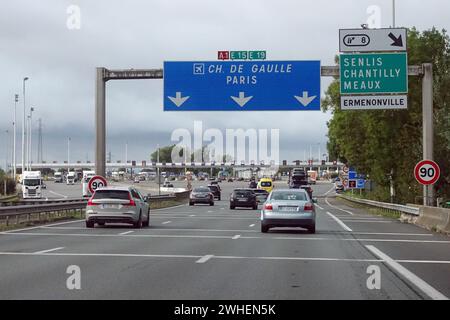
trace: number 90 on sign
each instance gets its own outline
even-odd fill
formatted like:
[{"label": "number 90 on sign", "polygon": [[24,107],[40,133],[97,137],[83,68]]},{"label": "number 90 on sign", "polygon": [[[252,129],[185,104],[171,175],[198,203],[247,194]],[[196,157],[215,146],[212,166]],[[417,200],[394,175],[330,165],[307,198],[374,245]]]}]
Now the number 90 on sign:
[{"label": "number 90 on sign", "polygon": [[91,193],[93,193],[99,188],[105,187],[107,186],[107,182],[105,178],[101,176],[95,176],[91,178],[88,184],[88,188]]},{"label": "number 90 on sign", "polygon": [[417,164],[414,171],[416,180],[420,183],[424,185],[429,185],[433,184],[439,179],[440,173],[440,169],[438,165],[433,161],[429,160],[423,160]]}]

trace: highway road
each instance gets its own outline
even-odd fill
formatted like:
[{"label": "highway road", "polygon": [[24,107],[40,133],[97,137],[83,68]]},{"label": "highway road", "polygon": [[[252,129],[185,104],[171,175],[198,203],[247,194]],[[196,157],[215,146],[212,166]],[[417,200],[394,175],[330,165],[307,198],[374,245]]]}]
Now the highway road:
[{"label": "highway road", "polygon": [[[213,207],[200,205],[191,207],[186,205],[151,212],[151,227],[137,230],[124,225],[109,226],[86,229],[83,221],[74,221],[0,233],[0,299],[181,299],[185,300],[206,299],[442,299],[450,297],[450,238],[388,218],[370,215],[363,209],[350,207],[334,197],[333,184],[323,182],[314,186],[314,195],[319,197],[317,207],[317,234],[310,234],[302,229],[273,229],[267,234],[260,233],[259,210],[229,210],[228,198],[232,188],[247,184],[222,182],[223,196]],[[80,271],[81,289],[68,290],[66,283],[68,278],[67,267],[77,265]],[[369,279],[378,268],[381,282],[379,288]],[[277,188],[284,186],[285,182],[279,182]]]}]

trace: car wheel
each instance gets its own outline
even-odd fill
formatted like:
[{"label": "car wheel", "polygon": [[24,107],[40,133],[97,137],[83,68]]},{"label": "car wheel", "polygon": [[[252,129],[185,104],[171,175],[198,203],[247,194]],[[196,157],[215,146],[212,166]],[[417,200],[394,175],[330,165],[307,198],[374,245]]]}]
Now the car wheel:
[{"label": "car wheel", "polygon": [[258,209],[258,205],[256,203],[253,207],[254,210],[257,210]]},{"label": "car wheel", "polygon": [[210,202],[210,206],[214,206],[214,202]]},{"label": "car wheel", "polygon": [[189,202],[189,206],[193,206],[195,204],[193,202]]},{"label": "car wheel", "polygon": [[94,222],[88,221],[86,221],[86,228],[94,228]]},{"label": "car wheel", "polygon": [[150,223],[150,210],[149,208],[147,215],[147,221],[143,223],[144,228],[145,227],[149,227]]},{"label": "car wheel", "polygon": [[140,213],[138,221],[133,224],[134,228],[138,229],[142,228],[143,223],[142,218],[142,214]]},{"label": "car wheel", "polygon": [[219,195],[218,200],[221,201],[221,196],[220,197]]},{"label": "car wheel", "polygon": [[263,224],[261,224],[261,232],[263,233],[267,233],[269,231],[269,227]]},{"label": "car wheel", "polygon": [[233,210],[235,209],[235,206],[230,205],[230,209]]},{"label": "car wheel", "polygon": [[311,234],[315,234],[316,232],[316,228],[315,224],[313,225],[312,226],[308,228],[308,230]]}]

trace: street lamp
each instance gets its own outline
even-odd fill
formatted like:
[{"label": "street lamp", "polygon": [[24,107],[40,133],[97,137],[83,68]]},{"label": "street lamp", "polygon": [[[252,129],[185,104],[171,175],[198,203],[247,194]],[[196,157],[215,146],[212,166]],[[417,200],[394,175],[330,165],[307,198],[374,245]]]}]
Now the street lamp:
[{"label": "street lamp", "polygon": [[15,93],[14,115],[13,118],[13,171],[12,176],[15,182],[16,172],[16,112],[19,95]]},{"label": "street lamp", "polygon": [[69,167],[70,161],[70,143],[71,139],[72,138],[68,137],[67,144],[67,163]]},{"label": "street lamp", "polygon": [[29,171],[31,171],[32,157],[32,114],[35,109],[36,108],[32,107],[30,109],[29,119],[28,132],[28,153],[27,151],[28,167]]},{"label": "street lamp", "polygon": [[23,80],[23,114],[22,133],[22,175],[24,170],[25,171],[25,135],[26,117],[26,101],[25,96],[26,98],[25,91],[25,82],[29,79],[28,77],[24,77]]}]

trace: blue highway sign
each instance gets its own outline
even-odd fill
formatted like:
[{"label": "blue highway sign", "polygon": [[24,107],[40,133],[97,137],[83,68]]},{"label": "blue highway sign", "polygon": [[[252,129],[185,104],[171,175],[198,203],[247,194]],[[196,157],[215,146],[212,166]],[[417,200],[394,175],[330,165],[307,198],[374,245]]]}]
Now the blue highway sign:
[{"label": "blue highway sign", "polygon": [[365,187],[365,180],[363,179],[357,179],[357,183],[356,188],[360,189],[364,189]]},{"label": "blue highway sign", "polygon": [[320,61],[208,61],[204,62],[164,62],[164,111],[236,111],[279,110],[302,111],[320,110]]}]

